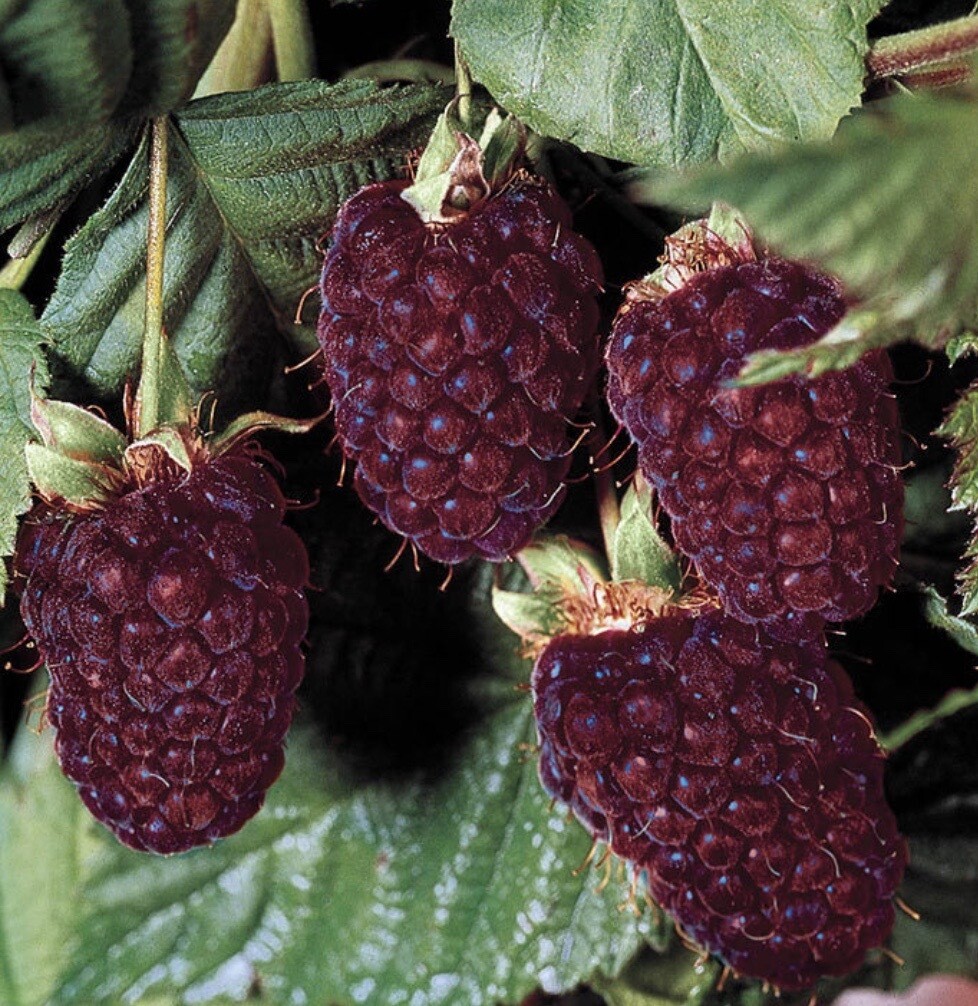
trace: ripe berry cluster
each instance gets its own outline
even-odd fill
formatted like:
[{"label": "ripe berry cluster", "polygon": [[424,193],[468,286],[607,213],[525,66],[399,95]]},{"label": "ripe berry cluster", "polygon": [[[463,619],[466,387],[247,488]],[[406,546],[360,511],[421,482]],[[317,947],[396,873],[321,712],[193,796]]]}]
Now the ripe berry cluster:
[{"label": "ripe berry cluster", "polygon": [[84,516],[55,512],[24,525],[16,565],[23,578],[21,613],[51,676],[45,715],[56,731],[55,749],[62,768],[93,815],[132,848],[167,854],[206,844],[238,830],[262,805],[266,792],[284,767],[284,738],[291,722],[304,663],[299,646],[306,632],[308,609],[302,589],[310,573],[305,549],[298,537],[282,524],[285,502],[275,482],[252,457],[231,453],[203,463],[179,478],[161,480],[123,494]]},{"label": "ripe berry cluster", "polygon": [[568,207],[544,183],[518,176],[505,188],[450,225],[428,225],[402,196],[406,183],[396,181],[367,186],[344,205],[338,217],[322,276],[322,310],[317,331],[324,353],[326,379],[336,410],[336,428],[345,456],[356,461],[354,484],[361,499],[386,525],[435,560],[453,564],[475,555],[497,562],[514,555],[559,507],[570,462],[568,423],[580,407],[598,361],[596,293],[602,282],[601,266],[592,247],[572,231]]},{"label": "ripe berry cluster", "polygon": [[[761,349],[792,349],[824,335],[846,311],[839,284],[802,265],[723,248],[733,262],[696,272],[672,292],[638,283],[615,322],[607,352],[609,405],[639,447],[640,465],[671,519],[673,538],[727,611],[665,615],[637,630],[557,637],[539,658],[533,677],[544,787],[571,806],[591,833],[648,876],[651,891],[691,936],[740,972],[792,990],[852,969],[888,935],[906,852],[882,793],[882,758],[869,722],[840,669],[826,659],[823,626],[864,613],[894,573],[902,523],[896,412],[887,387],[892,375],[884,353],[871,354],[850,370],[811,380],[794,377],[755,389],[731,386],[747,355]],[[368,186],[341,210],[323,272],[319,336],[342,449],[356,464],[356,490],[385,525],[437,560],[454,563],[473,555],[499,561],[523,547],[559,504],[569,453],[566,423],[580,405],[595,367],[596,293],[602,272],[591,247],[571,232],[568,210],[544,185],[520,177],[443,224],[425,220],[406,199],[402,182]]]},{"label": "ripe berry cluster", "polygon": [[559,636],[541,653],[533,673],[543,786],[573,809],[592,835],[647,875],[650,891],[688,935],[738,972],[788,990],[807,988],[823,976],[848,973],[888,937],[893,921],[892,900],[906,864],[906,848],[883,796],[882,758],[867,711],[857,703],[843,671],[826,657],[824,626],[865,613],[894,574],[903,523],[897,413],[887,387],[893,376],[885,353],[871,353],[850,370],[810,380],[794,376],[759,388],[733,385],[748,353],[798,348],[826,333],[846,311],[839,285],[804,265],[776,259],[758,261],[750,256],[694,274],[672,292],[639,283],[618,315],[607,351],[609,405],[638,447],[641,468],[671,520],[672,537],[725,609],[697,615],[687,609],[650,619],[634,631]]},{"label": "ripe berry cluster", "polygon": [[554,638],[535,664],[532,682],[541,749],[540,772],[545,789],[570,806],[591,834],[647,875],[650,892],[693,939],[744,976],[761,978],[786,991],[807,988],[824,975],[843,975],[857,968],[868,949],[882,945],[893,923],[893,898],[906,862],[906,849],[883,795],[883,757],[873,735],[867,712],[855,699],[844,671],[826,657],[823,645],[781,643],[715,609],[703,615],[685,611],[656,618],[640,629]]}]

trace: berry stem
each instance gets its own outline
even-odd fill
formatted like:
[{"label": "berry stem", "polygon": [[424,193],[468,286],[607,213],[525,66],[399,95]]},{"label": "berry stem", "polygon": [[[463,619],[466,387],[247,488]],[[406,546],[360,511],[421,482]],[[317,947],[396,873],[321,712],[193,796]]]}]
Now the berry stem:
[{"label": "berry stem", "polygon": [[272,27],[269,9],[264,0],[239,0],[235,20],[199,82],[193,97],[198,98],[226,92],[249,90],[272,79],[274,68],[272,58]]},{"label": "berry stem", "polygon": [[899,78],[898,83],[911,91],[925,88],[933,90],[941,88],[955,86],[966,83],[971,80],[974,72],[970,61],[954,61],[936,66],[903,74]]},{"label": "berry stem", "polygon": [[266,0],[271,24],[272,36],[278,79],[282,81],[304,80],[316,75],[316,60],[306,0]]},{"label": "berry stem", "polygon": [[978,688],[968,690],[954,690],[944,697],[936,706],[916,713],[897,727],[878,737],[880,744],[886,752],[891,753],[938,722],[965,709],[978,704]]},{"label": "berry stem", "polygon": [[138,415],[137,434],[142,437],[156,428],[160,421],[160,388],[164,344],[163,321],[163,296],[167,169],[168,161],[168,122],[166,116],[152,119],[151,128],[149,199],[149,220],[147,240],[146,277],[146,303],[143,338],[142,369],[138,392]]},{"label": "berry stem", "polygon": [[615,539],[620,520],[620,507],[613,480],[613,464],[599,456],[608,449],[609,443],[601,416],[600,400],[596,394],[592,394],[590,404],[593,424],[587,439],[587,443],[594,482],[599,520],[606,554],[609,562],[614,554]]},{"label": "berry stem", "polygon": [[471,132],[472,101],[471,103],[473,85],[469,67],[456,40],[454,52],[455,56],[455,69],[456,91],[458,102],[458,115],[461,123],[466,132]]},{"label": "berry stem", "polygon": [[918,70],[978,51],[978,16],[966,16],[952,21],[913,31],[879,39],[872,46],[866,60],[866,64],[871,79],[878,80]]}]

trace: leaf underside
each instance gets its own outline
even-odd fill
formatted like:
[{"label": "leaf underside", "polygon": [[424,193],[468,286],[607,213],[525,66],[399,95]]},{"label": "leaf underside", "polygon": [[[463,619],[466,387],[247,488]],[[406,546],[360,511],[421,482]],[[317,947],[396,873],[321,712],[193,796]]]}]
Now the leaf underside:
[{"label": "leaf underside", "polygon": [[642,200],[661,199],[681,209],[701,210],[717,199],[738,207],[763,241],[788,257],[811,260],[842,279],[856,302],[839,326],[813,345],[789,352],[761,352],[750,359],[740,378],[747,383],[768,382],[798,371],[814,374],[851,364],[870,348],[889,345],[909,338],[931,348],[943,345],[951,336],[971,330],[978,321],[978,163],[973,156],[978,140],[978,103],[968,94],[917,95],[890,99],[845,123],[833,141],[785,148],[776,154],[747,156],[726,167],[703,168],[683,176],[637,184],[634,194]]},{"label": "leaf underside", "polygon": [[0,5],[0,183],[0,232],[62,205],[88,183],[103,174],[133,144],[141,118],[166,113],[186,102],[231,24],[236,6],[232,0],[24,0]]},{"label": "leaf underside", "polygon": [[[47,370],[42,350],[43,336],[28,302],[19,294],[8,290],[0,290],[0,465],[3,471],[3,479],[0,483],[0,555],[6,556],[12,553],[17,530],[17,517],[29,508],[31,495],[24,450],[25,444],[36,436],[30,416],[29,378],[33,371],[35,386],[42,391],[47,383]],[[3,603],[6,583],[4,567],[0,562],[0,607]]]},{"label": "leaf underside", "polygon": [[[272,366],[283,350],[282,334],[295,354],[315,344],[312,333],[291,323],[303,291],[315,283],[322,261],[316,242],[328,233],[339,204],[362,185],[398,172],[408,150],[425,134],[445,96],[443,89],[422,85],[382,89],[365,80],[338,84],[309,81],[198,100],[185,107],[172,124],[167,195],[167,248],[163,322],[196,393],[215,389],[225,407],[261,405]],[[108,203],[67,243],[61,277],[41,319],[62,371],[73,384],[81,378],[98,398],[117,398],[139,361],[145,292],[144,239],[147,223],[146,138]]]}]

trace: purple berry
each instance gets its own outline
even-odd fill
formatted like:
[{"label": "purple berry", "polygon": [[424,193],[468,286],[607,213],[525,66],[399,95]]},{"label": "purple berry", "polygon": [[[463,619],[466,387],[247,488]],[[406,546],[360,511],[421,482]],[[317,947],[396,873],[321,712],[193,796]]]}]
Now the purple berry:
[{"label": "purple berry", "polygon": [[308,607],[302,589],[310,573],[304,545],[282,522],[285,504],[277,485],[256,461],[240,451],[200,462],[190,472],[133,489],[80,516],[41,506],[24,526],[15,561],[22,589],[21,613],[51,676],[45,715],[56,732],[55,749],[62,768],[93,815],[129,847],[164,854],[180,852],[234,833],[258,811],[284,763],[284,744],[305,662],[299,647],[307,629]]},{"label": "purple berry", "polygon": [[676,546],[692,558],[702,578],[718,592],[728,612],[749,623],[761,622],[787,639],[818,635],[823,621],[842,622],[867,612],[895,572],[903,520],[903,488],[900,476],[899,424],[895,401],[887,391],[893,375],[884,351],[868,353],[854,367],[809,380],[796,376],[759,387],[729,387],[748,354],[763,349],[790,349],[815,341],[841,319],[846,307],[837,284],[805,265],[776,259],[707,269],[667,296],[630,299],[617,317],[607,351],[609,405],[638,446],[640,465],[671,519]]},{"label": "purple berry", "polygon": [[519,550],[559,506],[570,461],[567,423],[580,407],[597,363],[597,294],[603,278],[594,250],[570,229],[570,212],[544,183],[520,177],[453,223],[428,225],[400,195],[407,183],[390,182],[366,186],[340,209],[322,276],[322,309],[317,330],[325,361],[325,377],[335,405],[337,433],[345,456],[357,462],[354,483],[360,496],[390,530],[407,538],[431,558],[451,565],[475,555],[499,562]]},{"label": "purple berry", "polygon": [[541,750],[540,775],[546,790],[572,808],[589,832],[647,876],[651,894],[689,936],[742,975],[762,979],[785,991],[807,988],[823,976],[848,974],[887,939],[893,923],[892,899],[906,864],[906,848],[883,794],[883,760],[866,709],[859,704],[843,671],[825,656],[824,643],[791,644],[776,641],[717,610],[703,614],[669,613],[638,630],[555,637],[535,662],[532,683]]}]

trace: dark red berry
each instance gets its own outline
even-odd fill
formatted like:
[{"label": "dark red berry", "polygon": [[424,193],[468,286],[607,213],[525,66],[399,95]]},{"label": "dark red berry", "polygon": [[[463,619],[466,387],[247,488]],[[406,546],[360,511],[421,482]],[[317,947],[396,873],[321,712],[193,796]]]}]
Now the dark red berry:
[{"label": "dark red berry", "polygon": [[438,561],[455,564],[475,554],[497,562],[515,553],[559,506],[570,459],[567,423],[580,407],[597,360],[595,295],[602,281],[601,267],[591,246],[570,230],[570,211],[544,183],[520,178],[455,222],[428,226],[400,195],[407,183],[389,182],[364,187],[341,208],[323,271],[318,337],[324,353],[325,377],[335,405],[337,431],[345,456],[356,461],[354,485],[363,500],[389,528]]},{"label": "dark red berry", "polygon": [[640,630],[556,637],[537,659],[531,680],[541,748],[540,775],[547,792],[570,806],[591,834],[647,875],[651,893],[687,934],[742,975],[762,979],[786,991],[807,988],[824,976],[845,974],[859,966],[866,952],[887,940],[893,921],[892,900],[908,855],[882,791],[882,758],[866,709],[856,701],[843,671],[826,657],[823,643],[781,643],[721,612],[680,613],[659,617]]},{"label": "dark red berry", "polygon": [[283,746],[304,664],[299,645],[305,634],[308,608],[301,588],[310,573],[304,547],[295,534],[283,526],[284,500],[274,481],[251,456],[230,454],[200,463],[182,478],[160,481],[124,494],[81,516],[52,511],[25,524],[15,562],[22,584],[21,613],[51,676],[45,715],[56,731],[55,748],[62,768],[93,815],[132,848],[165,854],[184,851],[236,832],[257,811],[284,764]]},{"label": "dark red berry", "polygon": [[607,352],[609,405],[638,446],[641,470],[655,487],[671,520],[676,545],[693,559],[701,576],[718,591],[727,610],[746,622],[763,622],[786,639],[817,635],[823,620],[841,622],[865,613],[895,572],[903,518],[898,415],[888,388],[893,374],[885,352],[871,352],[852,368],[813,379],[794,377],[759,387],[729,387],[747,355],[760,349],[790,349],[816,340],[841,319],[846,307],[837,284],[806,266],[776,259],[708,269],[662,299],[632,299],[618,316]]}]

